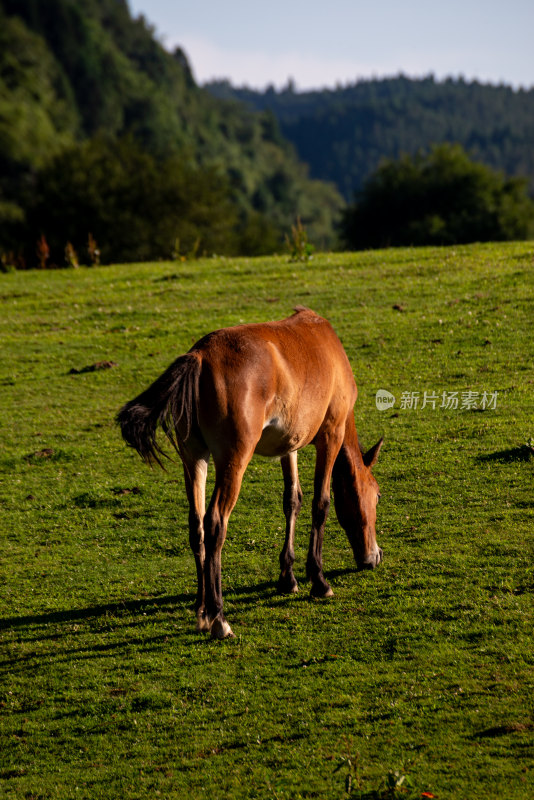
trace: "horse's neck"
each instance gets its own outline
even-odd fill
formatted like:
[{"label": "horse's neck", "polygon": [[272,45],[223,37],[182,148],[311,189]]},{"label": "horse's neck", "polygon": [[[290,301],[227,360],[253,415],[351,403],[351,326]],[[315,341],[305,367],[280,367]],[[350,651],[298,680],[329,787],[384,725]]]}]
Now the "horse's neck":
[{"label": "horse's neck", "polygon": [[364,465],[362,454],[359,443],[354,420],[351,415],[347,421],[344,440],[339,453],[334,464],[333,473],[333,482],[332,486],[337,509],[341,524],[345,527],[340,518],[352,508],[360,492],[361,480],[361,475]]},{"label": "horse's neck", "polygon": [[350,477],[355,477],[356,472],[362,469],[364,464],[353,415],[351,414],[346,421],[345,434],[340,454]]},{"label": "horse's neck", "polygon": [[346,426],[345,437],[339,453],[334,464],[332,479],[332,485],[336,514],[341,525],[347,533],[353,545],[352,538],[357,521],[361,518],[360,505],[360,490],[361,482],[360,475],[364,465],[353,418],[348,418]]}]

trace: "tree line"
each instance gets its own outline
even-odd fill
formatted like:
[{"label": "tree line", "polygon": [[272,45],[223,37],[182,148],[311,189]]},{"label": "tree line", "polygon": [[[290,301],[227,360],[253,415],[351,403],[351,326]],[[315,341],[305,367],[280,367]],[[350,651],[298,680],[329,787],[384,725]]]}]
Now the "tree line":
[{"label": "tree line", "polygon": [[[504,87],[482,87],[452,82],[398,80],[366,82],[338,91],[297,94],[291,86],[281,92],[254,93],[219,84],[208,89],[197,86],[184,51],[166,52],[143,17],[132,18],[126,0],[0,0],[0,256],[4,268],[181,258],[204,254],[258,255],[282,250],[289,230],[300,230],[309,248],[361,247],[523,237],[530,235],[532,214],[524,181],[499,175],[494,166],[514,175],[533,176],[532,153],[521,145],[530,128],[533,92],[513,93]],[[488,123],[486,136],[492,137],[494,162],[470,150],[468,155],[458,146],[435,150],[427,146],[444,136],[445,107],[449,109],[449,132],[456,133],[458,89],[467,94],[460,115],[468,119],[468,107],[478,108],[478,124],[464,122],[472,131],[500,110],[501,135]],[[429,127],[414,109],[426,104],[435,123]],[[424,129],[424,141],[412,137],[417,118]],[[482,112],[482,96],[496,100]],[[450,98],[443,107],[443,87]]]},{"label": "tree line", "polygon": [[309,165],[313,178],[334,182],[347,201],[362,188],[365,181],[379,166],[382,158],[397,159],[404,154],[413,155],[432,144],[459,143],[473,159],[511,176],[527,177],[530,193],[534,192],[534,88],[515,90],[508,86],[488,85],[460,78],[438,81],[431,75],[419,80],[400,75],[393,78],[363,80],[333,89],[297,92],[291,83],[277,92],[272,86],[261,92],[242,87],[237,88],[225,81],[209,83],[206,87],[218,98],[236,98],[257,111],[269,110],[276,116],[283,134],[295,147],[301,159]]}]

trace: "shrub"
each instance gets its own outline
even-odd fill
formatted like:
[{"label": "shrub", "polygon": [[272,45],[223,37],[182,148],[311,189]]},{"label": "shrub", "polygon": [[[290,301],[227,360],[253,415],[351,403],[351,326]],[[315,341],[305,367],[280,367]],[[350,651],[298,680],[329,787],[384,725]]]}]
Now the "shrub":
[{"label": "shrub", "polygon": [[87,246],[91,263],[115,261],[139,261],[171,258],[177,236],[187,251],[191,250],[199,239],[200,252],[227,252],[232,248],[236,217],[225,179],[213,168],[196,169],[176,157],[160,163],[129,138],[118,141],[100,136],[87,142],[68,149],[54,159],[50,165],[39,173],[33,207],[28,213],[30,235],[37,231],[44,231],[50,247],[50,258],[57,263],[63,262],[64,241],[69,240],[75,249],[87,243],[87,230],[92,231]]},{"label": "shrub", "polygon": [[520,178],[508,178],[486,166],[472,161],[459,145],[444,144],[435,147],[427,154],[420,153],[413,157],[405,155],[397,161],[386,160],[367,182],[355,203],[347,208],[342,219],[341,230],[344,246],[357,249],[401,245],[454,244],[478,241],[498,241],[528,238],[534,226],[534,204],[526,194],[527,181]]}]

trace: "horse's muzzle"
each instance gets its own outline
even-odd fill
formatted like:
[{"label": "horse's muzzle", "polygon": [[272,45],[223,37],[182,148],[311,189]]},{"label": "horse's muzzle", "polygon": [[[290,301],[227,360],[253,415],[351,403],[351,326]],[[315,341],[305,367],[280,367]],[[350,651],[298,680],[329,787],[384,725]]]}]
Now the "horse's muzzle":
[{"label": "horse's muzzle", "polygon": [[373,569],[379,565],[383,558],[383,550],[379,547],[376,548],[378,549],[364,560],[357,560],[357,566],[358,570],[369,570]]}]

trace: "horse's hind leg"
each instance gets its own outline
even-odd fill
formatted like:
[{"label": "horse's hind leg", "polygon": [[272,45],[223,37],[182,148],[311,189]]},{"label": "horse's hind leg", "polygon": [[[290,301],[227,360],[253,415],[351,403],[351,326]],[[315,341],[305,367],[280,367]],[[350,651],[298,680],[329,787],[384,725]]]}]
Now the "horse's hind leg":
[{"label": "horse's hind leg", "polygon": [[224,618],[221,573],[221,554],[226,536],[228,520],[238,498],[243,475],[253,453],[253,448],[249,453],[235,451],[223,458],[215,460],[216,477],[214,490],[204,520],[205,544],[205,563],[204,567],[205,583],[205,604],[207,625],[211,630],[212,638],[223,639],[233,635],[230,625]]},{"label": "horse's hind leg", "polygon": [[186,490],[189,504],[189,542],[194,555],[197,574],[197,594],[195,606],[197,618],[197,629],[201,631],[209,629],[205,611],[205,594],[204,571],[205,554],[204,531],[205,499],[205,490],[209,456],[209,452],[203,448],[199,448],[194,455],[191,451],[191,445],[187,450],[181,445],[181,455],[183,463]]},{"label": "horse's hind leg", "polygon": [[293,572],[293,564],[295,559],[294,546],[294,538],[296,521],[302,505],[302,493],[298,477],[297,458],[296,450],[281,458],[281,464],[284,480],[284,486],[283,507],[286,520],[285,539],[284,546],[280,555],[280,565],[281,571],[277,586],[279,592],[283,594],[294,593],[298,591],[298,585]]}]

